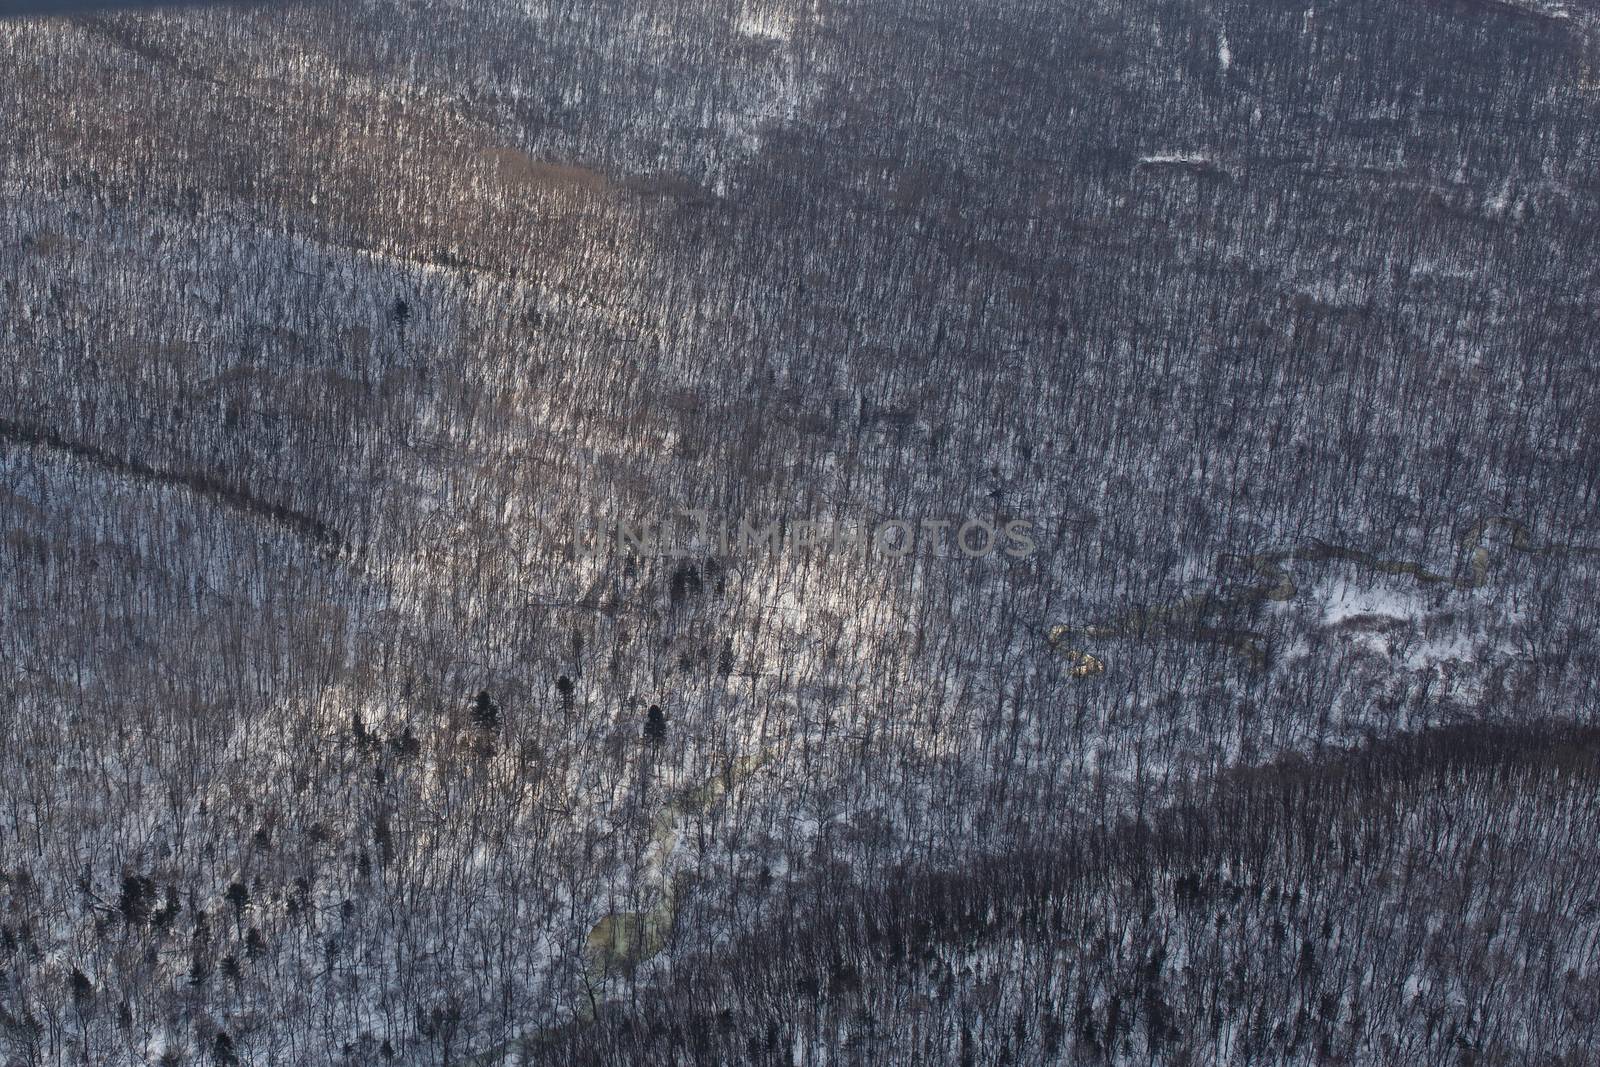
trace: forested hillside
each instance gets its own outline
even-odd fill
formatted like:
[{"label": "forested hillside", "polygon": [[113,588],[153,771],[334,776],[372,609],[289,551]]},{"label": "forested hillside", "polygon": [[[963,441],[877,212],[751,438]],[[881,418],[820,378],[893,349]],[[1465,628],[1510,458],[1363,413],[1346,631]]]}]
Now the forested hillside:
[{"label": "forested hillside", "polygon": [[973,1064],[1351,1062],[1577,1064],[1589,1062],[1600,1019],[1593,964],[1600,904],[1592,874],[1596,860],[1596,734],[1543,722],[1522,727],[1454,728],[1378,742],[1314,765],[1295,758],[1214,782],[1205,800],[1186,799],[1152,820],[1067,829],[966,870],[934,874],[896,869],[873,888],[848,886],[819,866],[788,903],[798,913],[826,916],[816,923],[773,921],[725,950],[684,962],[672,985],[603,1020],[526,1043],[533,1062],[956,1062]]},{"label": "forested hillside", "polygon": [[[0,1064],[452,1065],[503,1063],[1587,1064],[1593,1058],[1600,907],[1593,887],[1600,645],[1600,264],[1600,11],[1588,0],[1187,0],[1067,5],[1039,0],[367,0],[0,19]],[[775,532],[763,547],[691,538],[680,554],[581,534],[691,513]],[[916,527],[909,553],[802,543],[797,525]],[[1034,551],[968,555],[952,535],[969,522],[1029,524]]]}]

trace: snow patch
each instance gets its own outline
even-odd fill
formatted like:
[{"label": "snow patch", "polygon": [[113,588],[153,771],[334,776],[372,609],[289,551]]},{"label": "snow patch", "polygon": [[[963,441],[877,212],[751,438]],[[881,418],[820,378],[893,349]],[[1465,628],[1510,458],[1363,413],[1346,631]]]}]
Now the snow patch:
[{"label": "snow patch", "polygon": [[759,9],[746,6],[740,13],[735,23],[735,29],[741,35],[755,39],[786,43],[792,39],[796,21],[792,12],[775,9]]},{"label": "snow patch", "polygon": [[1200,154],[1178,153],[1163,153],[1140,157],[1140,165],[1208,165],[1211,161],[1209,157]]},{"label": "snow patch", "polygon": [[1333,626],[1351,618],[1366,616],[1379,616],[1401,620],[1414,620],[1424,614],[1425,606],[1419,595],[1403,591],[1369,587],[1358,587],[1344,581],[1334,581],[1322,589],[1320,598],[1326,603],[1322,620],[1324,625]]}]

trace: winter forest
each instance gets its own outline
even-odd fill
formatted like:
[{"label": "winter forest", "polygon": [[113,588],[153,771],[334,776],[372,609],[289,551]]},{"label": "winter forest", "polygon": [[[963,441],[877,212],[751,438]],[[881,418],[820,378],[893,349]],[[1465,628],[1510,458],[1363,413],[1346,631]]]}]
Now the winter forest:
[{"label": "winter forest", "polygon": [[[1594,1067],[1600,1052],[1600,6],[1586,0],[360,0],[53,10],[0,2],[0,1067],[486,1067],[610,1065],[1077,1067]],[[1008,551],[968,552],[971,531],[1027,531]],[[641,530],[669,520],[691,532],[670,544]]]}]

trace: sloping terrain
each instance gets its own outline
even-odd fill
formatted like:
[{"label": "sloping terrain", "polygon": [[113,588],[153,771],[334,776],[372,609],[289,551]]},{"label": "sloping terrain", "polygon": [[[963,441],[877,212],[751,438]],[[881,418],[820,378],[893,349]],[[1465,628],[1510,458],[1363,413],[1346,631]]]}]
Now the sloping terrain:
[{"label": "sloping terrain", "polygon": [[[1187,804],[1224,811],[1234,775],[1289,753],[1337,765],[1344,748],[1430,728],[1594,723],[1600,431],[1594,376],[1600,106],[1589,5],[1395,4],[923,2],[371,3],[0,21],[0,906],[0,1051],[16,1063],[454,1064],[510,1058],[553,1031],[576,1060],[615,1061],[673,995],[684,960],[736,961],[776,927],[826,931],[898,879],[917,886],[1001,857],[1054,879],[1082,834]],[[1578,1013],[1429,1020],[1433,999],[1512,997],[1456,960],[1419,970],[1446,916],[1370,979],[1298,974],[1286,944],[1322,935],[1301,905],[1249,904],[1249,937],[1210,936],[1171,876],[1140,889],[1151,913],[1101,918],[1136,933],[1115,947],[1079,913],[951,951],[934,920],[904,950],[1028,983],[1024,1040],[976,979],[955,978],[920,1054],[995,1063],[1008,1033],[1013,1056],[1271,1057],[1380,1056],[1379,1032],[1420,1049],[1568,1056],[1594,1023]],[[1588,817],[1581,776],[1546,787],[1532,774],[1483,794],[1441,785],[1403,832],[1294,876],[1342,930],[1379,922],[1400,897],[1371,886],[1449,821],[1485,827],[1514,810],[1540,864]],[[692,508],[730,524],[1029,521],[1038,551],[971,559],[946,536],[910,554],[692,544],[684,557],[575,550],[578,528],[666,520]],[[868,1053],[861,1009],[897,1035],[925,989],[877,961],[826,1010],[791,996],[805,969],[772,971],[771,1006],[723,1003],[737,1025],[707,1048],[822,1062]],[[1562,911],[1563,965],[1509,967],[1517,995],[1577,1005],[1593,981],[1592,934]],[[1215,1021],[1210,992],[1277,918],[1286,930],[1259,973],[1302,990]],[[1224,841],[1196,846],[1184,893],[1211,900],[1262,880]],[[1150,1028],[1137,975],[1164,936],[1163,997],[1187,1037]],[[1030,889],[962,883],[978,905],[1010,908],[1066,891],[1053,880]],[[1359,1034],[1353,988],[1418,979]],[[1533,899],[1541,885],[1508,863],[1473,907]],[[1484,950],[1527,955],[1545,927],[1513,921]],[[1373,823],[1306,801],[1317,824],[1366,834]],[[1122,836],[1095,878],[1121,878],[1140,852]],[[1313,948],[1356,968],[1374,939]]]},{"label": "sloping terrain", "polygon": [[1147,822],[1075,828],[962,871],[934,875],[897,869],[873,887],[842,887],[824,856],[787,904],[795,913],[825,916],[815,923],[774,922],[715,955],[691,956],[639,1004],[525,1044],[532,1062],[966,1063],[1267,1062],[1586,1063],[1597,1033],[1596,967],[1600,962],[1600,894],[1593,883],[1600,751],[1594,731],[1539,724],[1442,729],[1378,742],[1312,765],[1298,759],[1231,776],[1197,803],[1183,803]]}]

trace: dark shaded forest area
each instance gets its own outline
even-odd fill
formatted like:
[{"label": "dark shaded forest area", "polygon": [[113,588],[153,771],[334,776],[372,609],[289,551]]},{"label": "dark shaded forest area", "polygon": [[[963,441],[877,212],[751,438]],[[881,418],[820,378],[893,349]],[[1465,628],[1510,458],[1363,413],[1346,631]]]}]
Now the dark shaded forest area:
[{"label": "dark shaded forest area", "polygon": [[525,1049],[538,1062],[737,1062],[784,1064],[814,1058],[861,1063],[1299,1062],[1586,1063],[1600,1019],[1593,961],[1600,904],[1595,882],[1600,734],[1545,721],[1516,726],[1452,727],[1376,742],[1312,765],[1298,756],[1231,775],[1147,821],[1064,829],[960,871],[891,870],[877,886],[860,887],[824,860],[784,904],[789,912],[725,949],[679,963],[671,986],[590,1026],[544,1035]]}]

